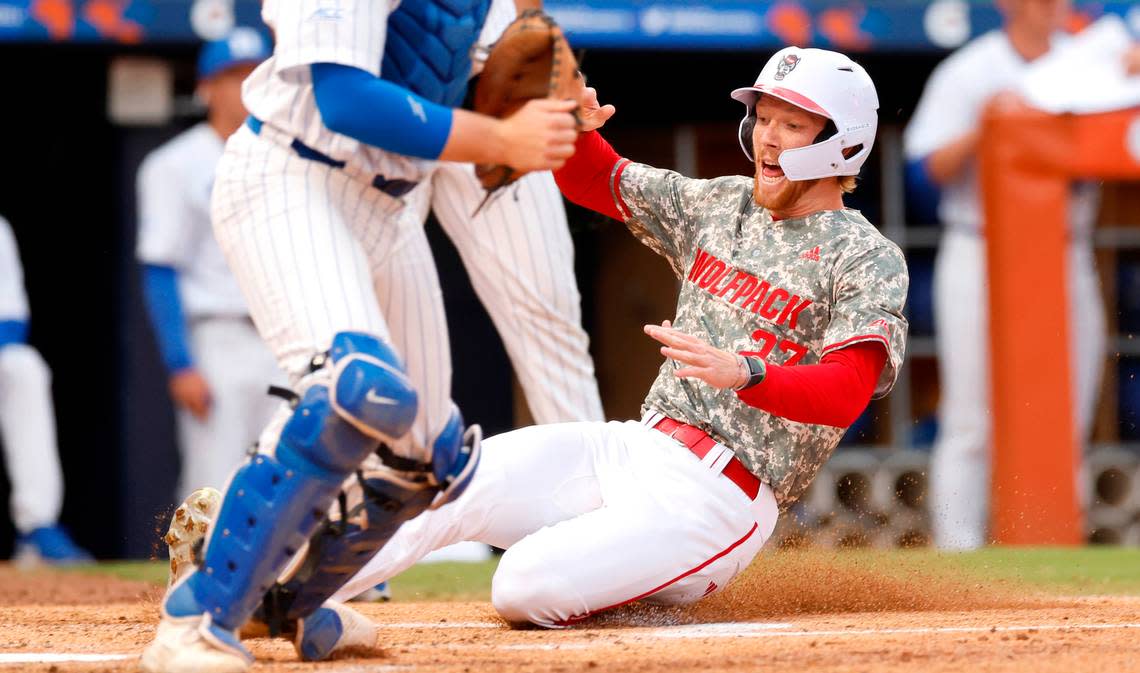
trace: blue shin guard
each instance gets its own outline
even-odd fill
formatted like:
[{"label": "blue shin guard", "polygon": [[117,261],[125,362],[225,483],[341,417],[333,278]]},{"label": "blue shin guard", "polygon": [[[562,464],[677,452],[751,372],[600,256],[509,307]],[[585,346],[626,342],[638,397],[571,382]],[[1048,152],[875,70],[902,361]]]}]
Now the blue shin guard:
[{"label": "blue shin guard", "polygon": [[232,477],[205,547],[203,564],[170,591],[164,603],[164,613],[173,618],[207,613],[216,626],[232,631],[247,620],[290,559],[305,544],[324,517],[342,483],[381,442],[391,442],[407,433],[417,413],[417,397],[393,352],[375,338],[357,333],[338,333],[327,356],[314,358],[314,373],[307,378],[308,386],[282,431],[273,455],[257,454]]}]

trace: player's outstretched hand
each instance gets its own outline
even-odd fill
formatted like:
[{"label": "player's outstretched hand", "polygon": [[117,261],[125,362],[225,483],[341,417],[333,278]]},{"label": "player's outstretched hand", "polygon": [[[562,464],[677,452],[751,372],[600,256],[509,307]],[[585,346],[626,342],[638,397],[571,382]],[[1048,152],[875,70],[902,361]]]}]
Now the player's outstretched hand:
[{"label": "player's outstretched hand", "polygon": [[502,121],[501,132],[503,136],[505,155],[501,162],[520,172],[558,169],[573,155],[577,132],[576,124],[572,111],[578,106],[574,100],[532,99],[513,114]]},{"label": "player's outstretched hand", "polygon": [[609,104],[603,106],[599,104],[596,88],[584,86],[579,108],[580,132],[587,132],[600,128],[616,113],[615,105]]},{"label": "player's outstretched hand", "polygon": [[670,321],[666,320],[660,326],[651,324],[643,326],[645,333],[664,345],[660,349],[661,354],[680,363],[684,366],[674,371],[675,376],[681,378],[696,378],[715,388],[734,388],[741,384],[742,373],[739,358],[736,354],[717,349],[701,339],[687,334],[672,327]]},{"label": "player's outstretched hand", "polygon": [[169,381],[169,388],[172,399],[179,407],[187,409],[200,421],[205,421],[209,416],[212,399],[209,386],[200,373],[193,369],[185,369],[172,374]]}]

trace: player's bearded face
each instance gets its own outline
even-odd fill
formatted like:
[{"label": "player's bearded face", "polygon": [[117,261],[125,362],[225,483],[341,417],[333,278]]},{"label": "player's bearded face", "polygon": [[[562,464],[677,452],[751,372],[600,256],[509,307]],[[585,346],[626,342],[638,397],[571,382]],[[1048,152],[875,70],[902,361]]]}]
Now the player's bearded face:
[{"label": "player's bearded face", "polygon": [[756,103],[756,122],[752,137],[753,143],[753,155],[756,159],[756,170],[754,180],[754,200],[760,206],[778,212],[786,209],[796,203],[819,180],[793,181],[786,179],[778,158],[782,151],[811,145],[828,122],[825,118],[770,96],[762,95]]}]

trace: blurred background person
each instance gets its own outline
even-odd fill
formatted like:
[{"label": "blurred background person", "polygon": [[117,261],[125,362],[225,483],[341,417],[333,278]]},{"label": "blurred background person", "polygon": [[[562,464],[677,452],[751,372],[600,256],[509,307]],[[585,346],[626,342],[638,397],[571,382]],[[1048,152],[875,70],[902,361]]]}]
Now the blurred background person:
[{"label": "blurred background person", "polygon": [[14,236],[8,221],[0,216],[0,438],[3,442],[5,463],[11,486],[10,511],[18,536],[13,561],[22,565],[45,563],[66,565],[93,561],[92,556],[76,544],[58,523],[63,501],[63,479],[57,443],[50,370],[38,351],[26,342],[29,324],[29,306],[23,283],[23,273]]},{"label": "blurred background person", "polygon": [[176,407],[181,463],[178,499],[201,486],[221,488],[271,415],[276,400],[266,395],[268,384],[283,381],[274,358],[260,338],[250,318],[248,307],[215,239],[210,218],[210,201],[216,163],[221,158],[225,141],[243,123],[247,115],[241,100],[241,83],[272,50],[267,39],[253,28],[237,28],[224,39],[205,44],[198,57],[198,95],[207,107],[207,118],[149,153],[140,168],[137,182],[139,225],[137,256],[143,267],[142,278],[145,301],[163,361],[169,374],[169,390]]},{"label": "blurred background person", "polygon": [[[985,230],[976,161],[982,113],[990,105],[1024,105],[1013,92],[1029,66],[1068,38],[1062,31],[1071,10],[1071,0],[997,0],[1004,25],[969,42],[934,69],[903,138],[911,190],[941,194],[937,210],[943,229],[934,268],[933,301],[941,389],[939,429],[930,465],[930,506],[934,544],[945,549],[974,549],[987,543],[991,448],[989,339]],[[1068,359],[1073,374],[1075,423],[1083,443],[1089,434],[1105,356],[1106,336],[1104,309],[1096,268],[1091,234],[1098,207],[1098,191],[1093,184],[1074,185],[1069,214],[1068,307],[1070,324],[1075,326]],[[1033,222],[1025,222],[1027,236],[1033,236]]]}]

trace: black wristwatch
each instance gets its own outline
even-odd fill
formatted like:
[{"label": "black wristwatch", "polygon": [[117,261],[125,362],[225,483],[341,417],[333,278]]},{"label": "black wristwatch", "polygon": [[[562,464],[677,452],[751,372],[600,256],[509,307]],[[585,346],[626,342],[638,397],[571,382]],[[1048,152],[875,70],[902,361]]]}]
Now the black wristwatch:
[{"label": "black wristwatch", "polygon": [[750,355],[742,356],[748,368],[748,376],[745,382],[739,387],[734,390],[738,391],[745,390],[762,382],[766,374],[766,365],[764,360],[758,356]]}]

